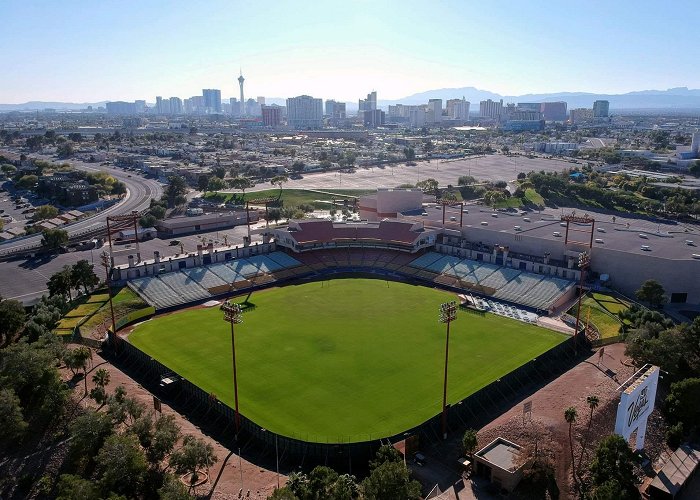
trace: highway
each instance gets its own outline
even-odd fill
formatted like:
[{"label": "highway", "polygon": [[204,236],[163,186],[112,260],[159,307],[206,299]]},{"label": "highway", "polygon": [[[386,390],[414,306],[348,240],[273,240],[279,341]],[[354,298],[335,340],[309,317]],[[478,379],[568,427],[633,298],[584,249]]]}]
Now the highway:
[{"label": "highway", "polygon": [[[125,214],[134,211],[140,211],[148,207],[151,199],[159,199],[163,192],[162,185],[155,180],[144,178],[136,174],[130,175],[123,171],[115,168],[78,161],[69,161],[75,169],[91,172],[105,172],[127,185],[127,193],[124,199],[118,203],[90,217],[68,225],[64,226],[70,237],[76,237],[100,229],[106,225],[106,219],[107,215]],[[0,255],[5,255],[22,250],[39,246],[41,239],[41,233],[27,237],[0,243]],[[48,155],[32,155],[32,158],[44,160],[53,163],[65,163],[65,161],[55,161]]]}]

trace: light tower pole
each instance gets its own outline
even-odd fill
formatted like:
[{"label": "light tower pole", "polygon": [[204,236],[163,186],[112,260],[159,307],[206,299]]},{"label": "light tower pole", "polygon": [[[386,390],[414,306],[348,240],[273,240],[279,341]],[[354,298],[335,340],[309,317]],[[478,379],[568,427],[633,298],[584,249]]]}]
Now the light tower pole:
[{"label": "light tower pole", "polygon": [[441,304],[440,309],[439,322],[447,324],[446,331],[445,358],[444,371],[443,397],[442,412],[442,425],[443,439],[447,439],[447,389],[448,371],[449,345],[450,323],[456,319],[457,309],[457,305],[455,301],[445,303]]},{"label": "light tower pole", "polygon": [[231,327],[231,336],[232,358],[234,392],[235,415],[236,435],[238,436],[240,429],[240,420],[238,399],[237,378],[235,348],[235,343],[234,324],[242,323],[242,312],[239,304],[238,304],[227,301],[221,306],[224,313],[224,320],[230,323]]},{"label": "light tower pole", "polygon": [[576,354],[578,351],[579,334],[580,322],[580,316],[581,306],[583,295],[583,291],[584,275],[586,270],[590,264],[590,255],[586,252],[581,252],[578,257],[578,266],[580,270],[580,275],[579,298],[578,302],[577,311],[575,333],[574,332],[575,338],[574,343]]},{"label": "light tower pole", "polygon": [[238,79],[240,90],[240,102],[241,100],[240,108],[240,112],[241,116],[245,115],[245,111],[244,90],[244,83],[245,79],[242,75],[242,71],[241,70]]},{"label": "light tower pole", "polygon": [[104,250],[101,256],[101,261],[106,273],[106,282],[108,293],[112,326],[112,333],[110,340],[115,351],[117,348],[118,339],[116,331],[116,324],[112,298],[111,275],[111,258]]}]

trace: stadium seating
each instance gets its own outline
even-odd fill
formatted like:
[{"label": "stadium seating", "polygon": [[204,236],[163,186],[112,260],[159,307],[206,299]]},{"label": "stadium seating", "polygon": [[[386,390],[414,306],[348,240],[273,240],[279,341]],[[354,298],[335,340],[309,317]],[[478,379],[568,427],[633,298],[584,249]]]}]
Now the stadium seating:
[{"label": "stadium seating", "polygon": [[267,255],[270,259],[278,263],[283,268],[291,268],[296,267],[301,265],[301,262],[294,258],[282,252],[273,252]]},{"label": "stadium seating", "polygon": [[209,270],[217,275],[223,280],[227,283],[231,284],[237,280],[243,279],[243,277],[241,276],[230,267],[224,263],[209,265],[208,268]]},{"label": "stadium seating", "polygon": [[230,284],[229,283],[213,272],[207,267],[195,267],[197,268],[183,269],[181,272],[187,276],[191,280],[195,282],[204,288],[209,289],[226,285]]},{"label": "stadium seating", "polygon": [[171,273],[165,273],[158,276],[160,280],[171,288],[184,299],[184,302],[192,302],[208,298],[212,295],[207,290],[203,288],[196,282],[192,280],[185,274],[181,272],[175,272]]},{"label": "stadium seating", "polygon": [[165,283],[157,277],[145,277],[130,281],[129,285],[132,289],[145,298],[147,302],[159,309],[173,307],[185,303],[184,299]]}]

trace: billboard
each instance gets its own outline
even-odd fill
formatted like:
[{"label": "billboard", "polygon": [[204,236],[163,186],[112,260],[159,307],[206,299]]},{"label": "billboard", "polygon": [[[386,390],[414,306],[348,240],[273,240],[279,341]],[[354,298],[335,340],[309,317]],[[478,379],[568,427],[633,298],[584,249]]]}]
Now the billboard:
[{"label": "billboard", "polygon": [[646,365],[621,386],[622,391],[618,408],[615,427],[615,432],[628,440],[633,432],[637,430],[636,444],[635,448],[640,451],[643,447],[648,418],[654,408],[655,399],[659,376],[659,367],[651,365]]}]

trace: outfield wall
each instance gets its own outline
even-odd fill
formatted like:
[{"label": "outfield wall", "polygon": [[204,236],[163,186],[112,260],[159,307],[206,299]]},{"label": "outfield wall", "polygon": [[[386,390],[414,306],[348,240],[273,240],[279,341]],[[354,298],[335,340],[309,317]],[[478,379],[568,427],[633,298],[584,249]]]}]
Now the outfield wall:
[{"label": "outfield wall", "polygon": [[[121,342],[118,354],[111,353],[117,364],[121,366],[137,380],[178,411],[185,414],[210,433],[216,435],[225,444],[234,449],[235,431],[235,417],[234,410],[129,343]],[[448,413],[450,432],[463,432],[467,427],[479,428],[499,414],[512,406],[513,402],[530,394],[542,384],[572,367],[577,358],[574,348],[574,337],[569,337],[561,343],[511,372],[451,406]],[[352,468],[353,461],[363,468],[381,444],[398,442],[410,435],[417,435],[426,443],[442,440],[440,428],[441,413],[413,428],[405,430],[392,436],[367,435],[367,440],[360,442],[309,442],[274,433],[261,427],[241,414],[241,434],[237,446],[244,440],[249,443],[250,439],[272,446],[278,445],[280,454],[306,464],[310,462],[329,464],[341,469]],[[164,376],[175,376],[181,379],[178,383],[178,388],[169,393],[158,385]],[[590,355],[589,346],[581,346],[578,355]]]}]

